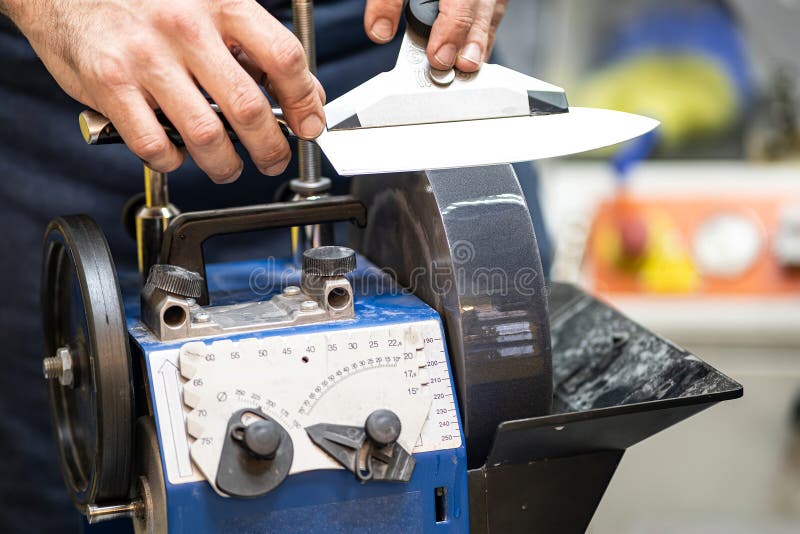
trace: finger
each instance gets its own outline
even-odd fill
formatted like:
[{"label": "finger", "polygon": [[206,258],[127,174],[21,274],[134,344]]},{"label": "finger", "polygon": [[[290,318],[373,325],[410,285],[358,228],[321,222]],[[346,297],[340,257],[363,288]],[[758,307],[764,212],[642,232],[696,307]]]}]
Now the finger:
[{"label": "finger", "polygon": [[269,82],[267,74],[262,71],[258,65],[250,59],[244,51],[239,47],[237,46],[231,51],[236,60],[248,74],[257,84],[265,89],[270,99],[270,103],[277,102],[277,97]]},{"label": "finger", "polygon": [[316,87],[318,95],[322,104],[325,105],[327,101],[327,96],[325,91],[324,88],[319,80],[316,76],[314,76],[314,80]]},{"label": "finger", "polygon": [[[269,82],[269,78],[247,55],[243,50],[239,49],[232,52],[234,56],[239,63],[245,70],[257,83],[265,88],[272,99],[277,100],[274,90]],[[326,103],[326,92],[318,79],[314,77],[315,82],[320,100],[323,105]]]},{"label": "finger", "polygon": [[466,43],[460,51],[455,64],[456,68],[464,72],[474,72],[479,70],[484,61],[487,56],[488,39],[495,8],[495,2],[492,0],[482,0],[478,7],[475,18],[466,39]]},{"label": "finger", "polygon": [[324,113],[314,78],[309,71],[302,46],[294,35],[255,2],[242,4],[243,8],[226,10],[223,26],[226,35],[237,42],[256,65],[269,76],[269,80],[291,128],[302,139],[313,139],[322,133],[324,126]]},{"label": "finger", "polygon": [[144,81],[145,86],[153,96],[161,109],[180,133],[187,150],[197,165],[216,183],[228,183],[236,180],[242,172],[243,165],[233,146],[223,125],[187,72],[177,68],[164,69],[155,67],[151,69],[145,74]]},{"label": "finger", "polygon": [[157,119],[153,110],[149,105],[139,89],[131,87],[130,89],[103,98],[100,102],[98,107],[102,113],[109,118],[130,150],[146,163],[151,169],[161,172],[170,172],[176,170],[182,163],[184,159],[183,153],[169,140],[162,126]]},{"label": "finger", "polygon": [[374,42],[380,44],[384,44],[392,40],[396,34],[404,3],[404,0],[367,0],[365,11],[364,24],[365,30],[369,38]]},{"label": "finger", "polygon": [[250,75],[236,61],[221,39],[209,36],[202,46],[187,47],[186,56],[187,66],[197,80],[217,104],[242,143],[248,151],[252,160],[261,173],[271,176],[277,176],[285,170],[291,158],[291,153],[288,142],[282,133],[267,98]]},{"label": "finger", "polygon": [[490,29],[488,45],[484,57],[489,58],[495,45],[497,30],[505,15],[507,7],[508,0],[498,0],[495,5],[495,8]]},{"label": "finger", "polygon": [[242,67],[255,81],[263,86],[262,82],[266,75],[261,70],[247,55],[239,46],[234,46],[231,50],[231,54]]},{"label": "finger", "polygon": [[427,50],[430,65],[438,69],[448,69],[454,66],[459,52],[463,47],[476,15],[478,4],[478,0],[442,0],[439,4],[439,14],[432,28]]}]

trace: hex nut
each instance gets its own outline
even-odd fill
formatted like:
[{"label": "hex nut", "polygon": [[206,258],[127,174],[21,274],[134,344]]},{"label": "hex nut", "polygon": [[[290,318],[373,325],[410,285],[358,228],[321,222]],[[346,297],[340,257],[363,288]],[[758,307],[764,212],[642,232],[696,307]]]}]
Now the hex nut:
[{"label": "hex nut", "polygon": [[68,347],[60,347],[57,351],[56,356],[61,360],[61,369],[59,375],[59,383],[63,386],[71,387],[74,383],[74,375],[72,355]]}]

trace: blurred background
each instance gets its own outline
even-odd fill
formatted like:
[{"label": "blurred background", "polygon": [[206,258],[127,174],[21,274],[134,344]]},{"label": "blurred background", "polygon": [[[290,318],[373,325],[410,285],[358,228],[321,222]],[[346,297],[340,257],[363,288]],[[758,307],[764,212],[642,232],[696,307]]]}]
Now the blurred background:
[{"label": "blurred background", "polygon": [[504,64],[564,87],[573,106],[597,106],[644,114],[663,121],[658,133],[628,145],[585,157],[538,163],[542,208],[556,247],[552,278],[574,282],[595,292],[643,324],[682,345],[744,385],[745,398],[718,406],[628,450],[590,527],[592,533],[800,532],[800,122],[800,0],[617,0],[609,3],[580,0],[512,1],[497,43]]}]

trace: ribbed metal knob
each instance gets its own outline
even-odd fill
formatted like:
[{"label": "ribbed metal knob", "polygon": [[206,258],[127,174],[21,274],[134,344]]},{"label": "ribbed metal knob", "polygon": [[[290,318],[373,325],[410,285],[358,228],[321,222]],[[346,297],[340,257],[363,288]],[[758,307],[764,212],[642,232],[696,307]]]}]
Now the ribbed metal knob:
[{"label": "ribbed metal knob", "polygon": [[439,14],[439,2],[436,0],[411,0],[406,4],[405,13],[405,18],[408,26],[418,35],[422,37],[429,37],[431,32],[432,27]]},{"label": "ribbed metal knob", "polygon": [[151,267],[147,280],[147,284],[171,294],[186,298],[198,298],[201,296],[203,287],[203,277],[197,273],[176,266],[161,264],[156,264]]},{"label": "ribbed metal knob", "polygon": [[333,276],[343,276],[355,270],[356,266],[356,259],[355,252],[350,248],[338,246],[324,246],[306,250],[303,254],[303,270],[305,274],[324,277]]}]

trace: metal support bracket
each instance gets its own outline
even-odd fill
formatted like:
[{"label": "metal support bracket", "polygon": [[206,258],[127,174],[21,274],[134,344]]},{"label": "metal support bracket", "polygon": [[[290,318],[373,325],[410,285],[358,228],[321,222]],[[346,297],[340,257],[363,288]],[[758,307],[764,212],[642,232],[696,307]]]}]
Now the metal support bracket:
[{"label": "metal support bracket", "polygon": [[[161,256],[162,263],[173,265],[198,273],[206,280],[203,242],[214,236],[270,229],[345,221],[350,221],[362,227],[366,224],[366,208],[361,202],[349,196],[334,196],[311,201],[289,202],[186,213],[180,215],[175,218],[165,233]],[[205,305],[209,303],[208,285],[204,282],[201,296],[196,299],[198,304]]]}]

